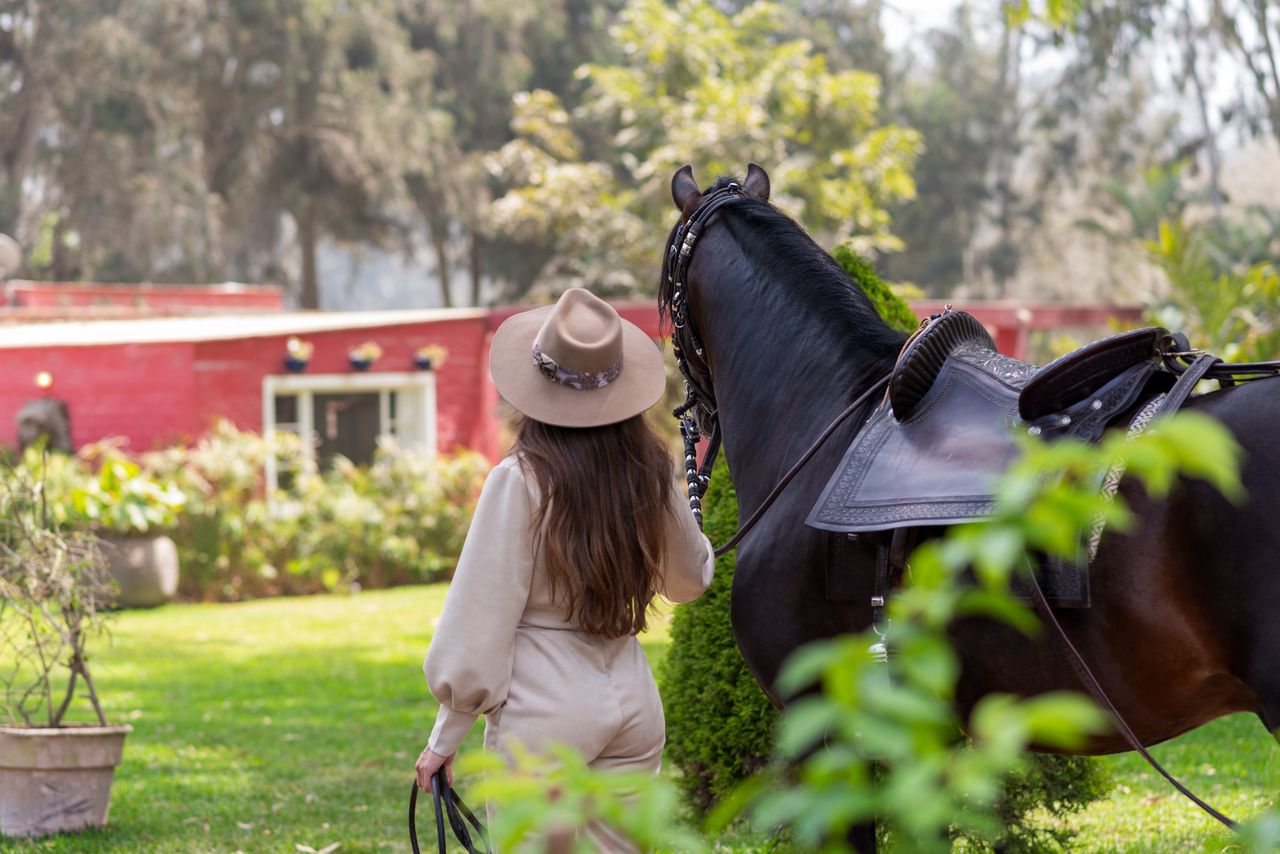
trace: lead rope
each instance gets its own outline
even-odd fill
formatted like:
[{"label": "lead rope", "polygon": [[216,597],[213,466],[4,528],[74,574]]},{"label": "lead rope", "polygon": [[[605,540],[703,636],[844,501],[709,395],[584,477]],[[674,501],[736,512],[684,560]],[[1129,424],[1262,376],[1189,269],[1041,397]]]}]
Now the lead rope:
[{"label": "lead rope", "polygon": [[[443,768],[432,774],[431,781],[433,808],[437,831],[438,854],[447,854],[447,839],[446,828],[451,829],[457,840],[469,854],[491,854],[484,826],[450,786]],[[411,792],[409,804],[408,823],[412,854],[421,854],[416,829],[416,810],[419,787],[415,779]],[[484,849],[477,848],[467,826],[468,822],[475,830]]]}]

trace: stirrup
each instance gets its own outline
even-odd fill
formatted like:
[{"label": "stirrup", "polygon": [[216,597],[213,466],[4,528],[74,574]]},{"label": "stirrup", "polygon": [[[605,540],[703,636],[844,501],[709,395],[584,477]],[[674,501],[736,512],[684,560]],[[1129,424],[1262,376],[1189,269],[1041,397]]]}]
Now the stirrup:
[{"label": "stirrup", "polygon": [[889,649],[887,638],[881,629],[880,624],[872,624],[872,630],[877,636],[878,640],[869,646],[868,651],[875,662],[879,664],[887,664],[889,657]]}]

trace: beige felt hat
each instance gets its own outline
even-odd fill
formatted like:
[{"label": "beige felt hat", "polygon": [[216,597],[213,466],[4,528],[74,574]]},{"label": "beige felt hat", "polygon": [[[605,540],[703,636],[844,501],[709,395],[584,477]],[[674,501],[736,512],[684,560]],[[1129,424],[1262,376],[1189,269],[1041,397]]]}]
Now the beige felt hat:
[{"label": "beige felt hat", "polygon": [[518,411],[533,419],[558,426],[575,427],[599,426],[618,422],[644,412],[661,398],[666,383],[660,350],[639,327],[622,319],[608,303],[586,290],[573,287],[565,291],[556,304],[526,311],[508,318],[495,333],[490,352],[490,372],[499,393]]}]

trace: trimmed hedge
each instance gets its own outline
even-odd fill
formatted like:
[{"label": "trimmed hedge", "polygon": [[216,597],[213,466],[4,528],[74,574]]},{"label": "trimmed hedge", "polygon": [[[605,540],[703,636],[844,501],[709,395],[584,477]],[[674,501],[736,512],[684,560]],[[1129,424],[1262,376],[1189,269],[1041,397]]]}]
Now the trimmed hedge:
[{"label": "trimmed hedge", "polygon": [[[677,781],[691,806],[704,815],[739,782],[762,768],[770,756],[778,713],[759,687],[739,653],[730,623],[730,601],[736,551],[717,559],[716,578],[700,599],[676,609],[671,628],[671,648],[659,674],[667,724],[667,755],[680,771]],[[1008,831],[1000,845],[1001,851],[1035,851],[1067,839],[1065,830],[1032,822],[1028,814],[1042,807],[1054,818],[1076,812],[1105,793],[1106,779],[1098,764],[1082,757],[1033,756],[1025,772],[1009,776],[997,809]],[[879,278],[871,264],[849,248],[841,246],[832,254],[837,262],[866,293],[887,323],[904,332],[913,331],[919,323],[912,309]],[[724,458],[717,462],[704,502],[704,530],[713,543],[725,542],[736,529],[738,517],[736,496]]]},{"label": "trimmed hedge", "polygon": [[[667,730],[667,756],[682,772],[677,781],[685,795],[698,812],[705,813],[739,782],[762,768],[771,753],[777,713],[746,666],[734,639],[730,619],[730,597],[737,550],[718,558],[713,583],[699,599],[676,610],[671,627],[671,647],[659,673]],[[737,499],[724,457],[717,461],[704,502],[704,531],[714,545],[726,541],[737,528]]]}]

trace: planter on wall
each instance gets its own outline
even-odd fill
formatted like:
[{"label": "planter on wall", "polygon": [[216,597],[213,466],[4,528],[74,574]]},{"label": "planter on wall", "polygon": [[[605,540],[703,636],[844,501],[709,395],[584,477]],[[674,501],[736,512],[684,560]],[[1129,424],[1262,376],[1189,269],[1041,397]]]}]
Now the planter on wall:
[{"label": "planter on wall", "polygon": [[109,569],[120,588],[119,604],[126,607],[151,607],[167,603],[177,592],[179,573],[178,553],[174,543],[168,536],[136,536],[106,535],[101,538]]},{"label": "planter on wall", "polygon": [[106,826],[114,768],[121,762],[125,737],[133,729],[128,725],[99,727],[66,727],[57,729],[0,727],[0,835],[15,837],[38,836],[58,832]]}]

